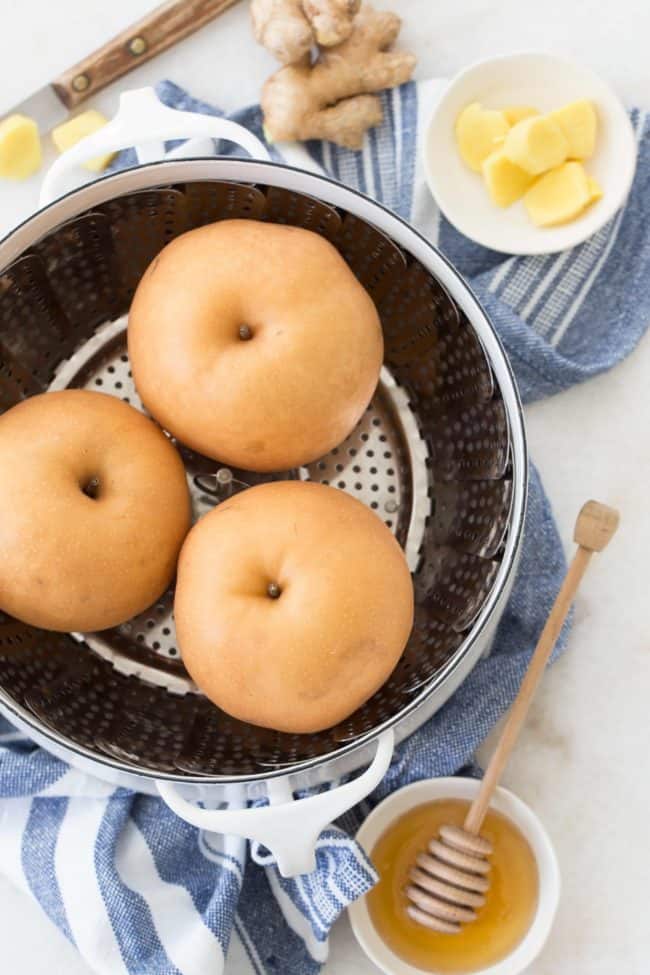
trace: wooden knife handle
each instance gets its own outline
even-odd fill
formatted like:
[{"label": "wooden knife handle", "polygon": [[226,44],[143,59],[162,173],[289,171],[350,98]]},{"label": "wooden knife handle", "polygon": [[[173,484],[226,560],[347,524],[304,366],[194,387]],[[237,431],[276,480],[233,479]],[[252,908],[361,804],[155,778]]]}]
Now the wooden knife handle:
[{"label": "wooden knife handle", "polygon": [[237,1],[235,0],[173,0],[160,6],[118,35],[102,47],[54,80],[52,84],[59,97],[70,110],[95,93],[203,26]]}]

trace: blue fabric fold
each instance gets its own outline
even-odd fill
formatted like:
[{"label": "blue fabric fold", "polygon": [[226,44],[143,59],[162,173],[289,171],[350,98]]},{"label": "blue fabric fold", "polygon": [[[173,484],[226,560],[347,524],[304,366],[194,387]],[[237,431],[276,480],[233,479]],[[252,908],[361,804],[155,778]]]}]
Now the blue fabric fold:
[{"label": "blue fabric fold", "polygon": [[[374,869],[350,836],[370,807],[390,792],[416,779],[456,773],[478,774],[472,758],[478,745],[512,701],[565,569],[564,555],[550,505],[533,466],[522,556],[512,594],[498,627],[490,655],[482,659],[448,703],[398,748],[388,773],[373,795],[320,836],[316,870],[306,878],[281,879],[268,851],[255,849],[251,858],[242,840],[203,833],[176,818],[158,798],[112,787],[69,768],[0,720],[0,870],[37,900],[54,923],[80,951],[93,971],[115,975],[189,975],[222,972],[227,955],[239,973],[314,975],[326,957],[328,932],[341,910],[373,885]],[[369,134],[361,153],[318,142],[291,148],[291,163],[314,166],[384,202],[430,237],[468,279],[505,344],[526,402],[549,396],[608,369],[630,353],[647,327],[650,256],[647,208],[650,174],[650,145],[644,113],[631,112],[640,150],[637,174],[627,206],[591,239],[565,254],[517,259],[485,250],[462,237],[434,208],[418,169],[419,120],[426,118],[437,87],[424,81],[384,93],[384,123]],[[167,81],[158,85],[159,98],[172,107],[216,115],[220,112]],[[228,116],[263,137],[260,106],[252,106]],[[137,163],[130,149],[117,157],[116,169]],[[215,152],[237,154],[241,151],[226,143],[215,146]],[[554,654],[566,647],[566,626]],[[282,159],[278,147],[270,147],[274,158]]]}]

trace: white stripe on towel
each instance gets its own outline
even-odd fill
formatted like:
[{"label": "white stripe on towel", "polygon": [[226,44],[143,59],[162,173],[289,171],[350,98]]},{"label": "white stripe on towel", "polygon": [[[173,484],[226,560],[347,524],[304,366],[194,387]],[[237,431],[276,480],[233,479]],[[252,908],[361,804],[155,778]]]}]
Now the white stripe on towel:
[{"label": "white stripe on towel", "polygon": [[160,877],[151,851],[139,828],[130,820],[124,827],[116,852],[115,866],[123,882],[135,892],[141,895],[148,905],[157,935],[170,961],[184,975],[221,975],[224,967],[224,956],[220,942],[204,923],[196,909],[188,890],[182,885],[165,881]]},{"label": "white stripe on towel", "polygon": [[322,143],[323,157],[324,168],[327,174],[331,175],[332,178],[336,178],[333,166],[333,143],[327,141]]},{"label": "white stripe on towel", "polygon": [[497,270],[491,280],[488,288],[488,292],[495,293],[498,287],[507,275],[517,258],[514,256],[503,262],[503,263]]},{"label": "white stripe on towel", "polygon": [[394,127],[393,131],[395,142],[395,173],[396,185],[401,189],[402,173],[402,145],[403,141],[402,134],[402,120],[401,95],[398,88],[391,89],[389,97],[391,98],[394,120]]},{"label": "white stripe on towel", "polygon": [[281,886],[274,867],[268,867],[265,872],[271,889],[285,920],[290,928],[303,942],[307,950],[313,959],[322,964],[328,959],[328,942],[319,941],[314,935],[312,927],[305,917],[299,910]]},{"label": "white stripe on towel", "polygon": [[108,799],[115,791],[116,787],[75,769],[71,768],[38,794],[42,797],[80,797],[90,799]]},{"label": "white stripe on towel", "polygon": [[259,975],[264,975],[266,970],[260,958],[256,947],[249,935],[241,918],[239,915],[235,915],[233,928],[238,934],[248,956],[249,965],[252,965],[254,971]]},{"label": "white stripe on towel", "polygon": [[367,138],[367,150],[362,153],[362,162],[366,186],[365,193],[375,199],[377,198],[377,189],[375,184],[374,172],[372,162],[373,150],[369,135]]},{"label": "white stripe on towel", "polygon": [[318,175],[322,175],[323,171],[316,161],[312,158],[302,145],[294,142],[275,143],[275,147],[281,155],[283,159],[288,165],[308,171]]},{"label": "white stripe on towel", "polygon": [[571,252],[567,250],[563,252],[553,260],[549,269],[539,283],[534,289],[527,303],[521,312],[521,316],[525,321],[531,313],[544,292],[558,274],[568,259]]},{"label": "white stripe on towel", "polygon": [[246,858],[246,842],[243,838],[213,833],[202,830],[199,833],[198,843],[200,851],[204,857],[212,862],[217,863],[225,869],[234,874],[240,884],[243,882],[243,864]]},{"label": "white stripe on towel", "polygon": [[79,798],[70,800],[59,830],[55,853],[55,870],[63,903],[71,933],[80,952],[92,969],[101,975],[127,975],[127,970],[111,925],[98,881],[94,858],[97,835],[106,811],[106,803],[100,800]]},{"label": "white stripe on towel", "polygon": [[235,924],[233,924],[226,960],[227,970],[238,975],[256,975],[256,971],[243,944]]},{"label": "white stripe on towel", "polygon": [[31,796],[26,798],[11,798],[0,800],[0,872],[4,875],[19,889],[26,892],[31,892],[22,867],[22,840],[25,828],[30,814],[32,802]]}]

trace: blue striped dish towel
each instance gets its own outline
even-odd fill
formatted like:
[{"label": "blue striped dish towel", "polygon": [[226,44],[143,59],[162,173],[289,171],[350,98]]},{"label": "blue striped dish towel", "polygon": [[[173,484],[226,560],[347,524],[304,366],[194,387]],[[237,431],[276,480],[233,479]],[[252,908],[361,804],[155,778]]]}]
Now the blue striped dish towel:
[{"label": "blue striped dish towel", "polygon": [[[107,975],[217,975],[224,970],[241,975],[314,975],[326,958],[328,931],[341,910],[373,884],[373,868],[349,835],[370,806],[392,790],[419,778],[453,773],[471,762],[475,749],[512,700],[563,573],[566,563],[549,504],[533,467],[524,548],[518,576],[490,655],[481,661],[447,705],[399,748],[387,775],[370,800],[320,836],[315,872],[293,880],[282,879],[265,850],[247,850],[243,840],[199,832],[173,815],[159,799],[111,787],[74,770],[36,746],[0,719],[0,871],[39,902],[47,916],[79,950],[93,971]],[[437,212],[419,169],[418,138],[441,83],[411,83],[385,94],[383,125],[369,134],[362,153],[317,143],[282,148],[285,161],[311,169],[320,169],[386,203],[433,240],[471,282],[506,345],[526,401],[548,396],[613,366],[632,350],[647,326],[650,265],[650,224],[646,210],[650,194],[650,139],[644,114],[631,113],[639,144],[638,171],[627,207],[589,241],[569,252],[546,257],[506,258],[463,239]],[[174,108],[220,114],[167,81],[157,88],[161,99]],[[262,136],[260,112],[257,105],[231,116]],[[134,162],[129,150],[118,157],[118,167]]]}]

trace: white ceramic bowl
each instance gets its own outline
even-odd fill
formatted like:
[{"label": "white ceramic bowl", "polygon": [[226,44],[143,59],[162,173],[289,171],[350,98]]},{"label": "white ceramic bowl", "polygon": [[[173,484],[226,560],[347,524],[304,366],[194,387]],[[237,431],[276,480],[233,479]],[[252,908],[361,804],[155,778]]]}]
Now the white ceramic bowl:
[{"label": "white ceramic bowl", "polygon": [[[499,962],[475,973],[475,975],[517,975],[529,966],[541,950],[550,932],[560,896],[560,873],[555,853],[548,836],[541,822],[528,806],[506,789],[498,788],[491,805],[518,826],[530,845],[536,859],[539,873],[539,896],[537,910],[531,925],[523,939],[508,956]],[[417,782],[394,793],[377,806],[364,822],[357,835],[358,842],[370,854],[376,842],[395,819],[418,805],[440,799],[472,799],[478,791],[480,781],[468,778],[448,777]],[[407,963],[394,954],[381,938],[371,921],[365,896],[350,905],[349,914],[353,931],[361,947],[369,958],[387,975],[422,975],[423,970]]]},{"label": "white ceramic bowl", "polygon": [[[634,176],[637,149],[635,135],[626,110],[611,89],[589,70],[573,62],[549,54],[529,52],[498,57],[474,64],[453,79],[437,104],[428,125],[424,143],[424,167],[429,187],[443,214],[464,235],[489,248],[512,254],[525,255],[556,252],[579,244],[603,226],[625,202]],[[487,108],[501,108],[513,105],[532,105],[544,113],[579,98],[591,99],[596,106],[599,123],[596,150],[593,157],[585,163],[587,171],[597,179],[604,191],[603,197],[572,222],[557,227],[539,228],[532,224],[521,201],[506,209],[499,208],[490,200],[481,176],[468,168],[458,153],[454,130],[457,116],[469,103],[479,101]]]}]

